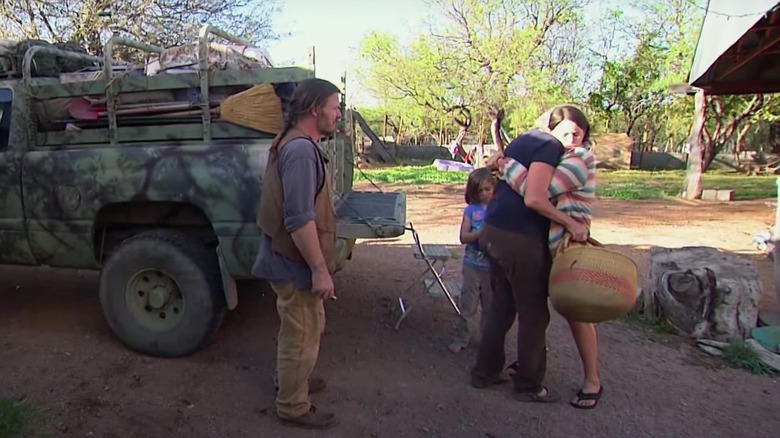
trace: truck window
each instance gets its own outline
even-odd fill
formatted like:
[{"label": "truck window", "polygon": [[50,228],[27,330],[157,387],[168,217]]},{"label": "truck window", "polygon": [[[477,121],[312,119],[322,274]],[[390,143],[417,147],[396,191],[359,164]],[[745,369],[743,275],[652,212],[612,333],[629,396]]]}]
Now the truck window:
[{"label": "truck window", "polygon": [[8,148],[10,139],[11,123],[12,91],[9,89],[0,88],[0,151]]}]

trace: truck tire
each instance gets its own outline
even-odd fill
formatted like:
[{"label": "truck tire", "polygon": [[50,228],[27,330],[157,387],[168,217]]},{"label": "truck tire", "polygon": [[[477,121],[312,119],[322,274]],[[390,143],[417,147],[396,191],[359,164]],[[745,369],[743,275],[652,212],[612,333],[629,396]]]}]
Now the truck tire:
[{"label": "truck tire", "polygon": [[189,355],[205,343],[218,329],[227,310],[216,252],[211,250],[194,238],[184,233],[166,230],[153,230],[137,234],[121,243],[110,256],[104,265],[100,277],[100,303],[107,322],[114,334],[129,348],[149,355],[163,357],[179,357]]}]

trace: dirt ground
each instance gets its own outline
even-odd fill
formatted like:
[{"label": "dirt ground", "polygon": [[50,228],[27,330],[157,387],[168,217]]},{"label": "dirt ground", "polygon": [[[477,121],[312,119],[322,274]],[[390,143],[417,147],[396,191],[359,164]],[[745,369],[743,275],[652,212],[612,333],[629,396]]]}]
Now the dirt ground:
[{"label": "dirt ground", "polygon": [[[272,414],[274,394],[272,380],[277,325],[273,295],[258,285],[244,285],[239,304],[211,343],[190,357],[172,360],[153,359],[127,350],[110,333],[99,311],[96,273],[10,267],[0,268],[0,300],[0,396],[27,400],[38,408],[34,436],[57,437],[426,437],[666,437],[777,437],[780,430],[780,385],[776,379],[729,368],[674,337],[639,329],[625,321],[602,324],[599,329],[604,396],[595,411],[575,411],[566,401],[581,381],[579,360],[565,322],[554,313],[549,332],[548,384],[567,397],[555,405],[522,404],[510,398],[509,385],[481,391],[467,386],[469,370],[475,360],[473,348],[455,356],[445,349],[456,317],[445,299],[425,296],[417,286],[403,296],[414,308],[397,333],[393,328],[399,314],[397,298],[425,267],[412,257],[409,234],[393,241],[360,241],[349,264],[335,279],[339,301],[327,303],[328,324],[316,373],[329,381],[328,391],[314,397],[315,405],[338,412],[342,425],[328,432],[301,431],[280,426]],[[765,201],[736,202],[725,204],[674,201],[634,202],[600,201],[596,210],[593,234],[598,240],[635,258],[640,264],[643,282],[647,280],[649,246],[708,245],[745,254],[756,262],[765,292],[762,307],[778,309],[770,263],[750,247],[753,234],[768,227],[773,221],[773,207]],[[408,215],[425,243],[445,244],[460,254],[457,235],[462,206],[460,187],[427,186],[408,190]],[[459,262],[448,262],[448,277],[458,278]]]}]

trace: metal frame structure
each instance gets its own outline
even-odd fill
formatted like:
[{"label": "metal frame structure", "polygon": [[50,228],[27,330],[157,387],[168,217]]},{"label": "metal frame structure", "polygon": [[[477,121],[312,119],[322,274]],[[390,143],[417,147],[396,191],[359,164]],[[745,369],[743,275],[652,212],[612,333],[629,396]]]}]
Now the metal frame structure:
[{"label": "metal frame structure", "polygon": [[[139,138],[136,132],[126,135],[122,128],[117,126],[116,111],[116,97],[123,92],[130,92],[200,88],[199,108],[202,112],[200,135],[193,136],[194,125],[172,126],[170,132],[158,130],[160,140],[167,139],[198,140],[209,141],[214,137],[257,137],[248,130],[233,126],[214,129],[209,102],[209,91],[211,87],[239,85],[251,86],[263,83],[297,82],[315,76],[314,47],[309,52],[309,65],[302,67],[256,68],[226,71],[210,69],[208,62],[209,40],[212,35],[242,46],[249,45],[241,39],[208,24],[203,24],[198,37],[199,62],[196,71],[176,74],[162,73],[152,76],[140,76],[114,73],[113,53],[115,47],[120,45],[159,55],[164,52],[164,48],[126,38],[112,37],[104,47],[104,56],[100,57],[44,46],[34,46],[28,49],[24,57],[22,72],[23,81],[29,98],[40,100],[105,94],[107,105],[108,130],[94,129],[78,133],[48,133],[44,137],[39,136],[36,128],[33,105],[29,105],[29,134],[31,139],[38,139],[38,146],[65,146],[69,143],[89,144],[104,143],[115,145],[124,141],[148,141],[157,140],[154,133],[147,134],[147,138]],[[65,83],[49,78],[34,78],[32,72],[35,57],[42,54],[85,61],[102,65],[102,75],[96,79]],[[73,136],[78,136],[80,141],[72,141]]]},{"label": "metal frame structure", "polygon": [[[705,120],[704,110],[705,95],[732,95],[766,93],[780,93],[780,0],[756,0],[748,5],[734,0],[709,0],[689,77],[689,84],[684,91],[697,94],[697,107],[692,138],[697,139]],[[775,244],[774,263],[775,291],[780,299],[780,176],[777,180],[778,189],[774,235]],[[748,7],[754,10],[745,13]],[[756,11],[755,7],[764,7]]]}]

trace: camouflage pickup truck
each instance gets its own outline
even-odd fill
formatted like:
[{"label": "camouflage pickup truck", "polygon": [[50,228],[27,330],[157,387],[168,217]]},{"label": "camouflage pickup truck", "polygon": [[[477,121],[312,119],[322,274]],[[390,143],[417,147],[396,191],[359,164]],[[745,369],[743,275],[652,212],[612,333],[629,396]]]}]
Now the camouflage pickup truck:
[{"label": "camouflage pickup truck", "polygon": [[[115,37],[106,44],[102,58],[40,42],[0,53],[0,264],[100,270],[99,299],[109,327],[126,346],[149,355],[174,357],[192,354],[218,329],[227,310],[237,307],[236,280],[252,278],[250,271],[261,241],[256,214],[267,157],[273,134],[222,120],[213,110],[215,100],[260,84],[273,84],[284,110],[285,99],[298,81],[314,76],[313,57],[309,66],[277,68],[243,56],[238,69],[214,53],[243,53],[244,42],[206,24],[194,41],[194,62],[163,66],[166,49]],[[358,238],[392,238],[404,233],[406,201],[402,193],[352,192],[354,128],[349,110],[345,112],[342,128],[333,138],[323,139],[319,145],[331,160],[335,207],[338,214],[338,264],[341,269]],[[168,114],[123,111],[172,97],[176,101],[190,101],[194,110]],[[124,52],[148,53],[141,65],[115,62],[112,52],[121,48]],[[148,58],[158,56],[158,71],[150,71]],[[228,41],[229,47],[209,41],[217,37]]]}]

